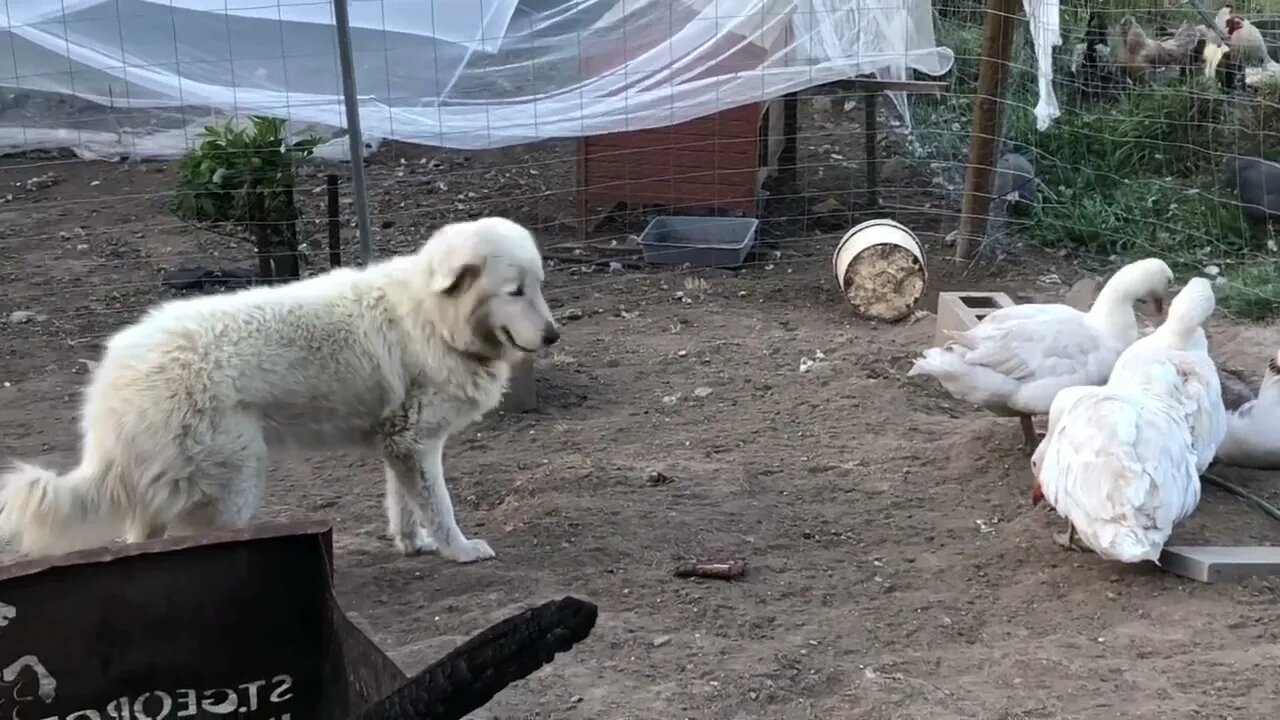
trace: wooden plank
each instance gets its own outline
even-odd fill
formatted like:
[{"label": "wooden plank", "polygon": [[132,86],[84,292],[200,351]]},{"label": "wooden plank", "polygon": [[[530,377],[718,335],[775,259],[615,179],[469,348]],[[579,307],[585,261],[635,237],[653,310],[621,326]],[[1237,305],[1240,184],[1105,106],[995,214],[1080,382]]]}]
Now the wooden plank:
[{"label": "wooden plank", "polygon": [[642,149],[631,148],[604,153],[594,152],[588,155],[588,162],[593,165],[604,162],[637,164],[642,159],[644,165],[670,164],[679,167],[705,169],[727,166],[725,162],[717,162],[717,157],[733,162],[730,166],[736,169],[755,169],[759,163],[756,155],[759,145],[754,141],[750,143],[738,142],[724,142],[717,148],[714,144],[691,146],[687,148],[659,146]]},{"label": "wooden plank", "polygon": [[589,205],[587,193],[587,189],[591,183],[588,170],[588,144],[586,138],[582,138],[577,143],[576,174],[577,216],[577,234],[579,243],[586,243],[591,226],[598,224],[599,220],[591,222],[589,218]]},{"label": "wooden plank", "polygon": [[686,187],[673,188],[669,185],[637,185],[629,187],[625,192],[617,192],[600,195],[588,195],[588,203],[603,205],[617,201],[632,205],[648,203],[678,207],[693,207],[721,203],[734,206],[755,202],[754,194],[736,193],[712,188],[709,192],[692,192]]},{"label": "wooden plank", "polygon": [[632,154],[666,150],[671,150],[712,152],[739,148],[754,148],[759,141],[755,135],[749,138],[741,135],[697,136],[678,134],[660,134],[662,135],[632,136],[625,138],[588,140],[587,145],[591,155],[624,154],[628,153]]},{"label": "wooden plank", "polygon": [[724,185],[737,188],[755,189],[755,166],[737,168],[725,167],[705,169],[680,168],[665,164],[656,164],[651,167],[637,167],[635,163],[599,163],[590,161],[588,176],[591,182],[590,190],[611,182],[641,183],[662,182],[693,185]]},{"label": "wooden plank", "polygon": [[798,117],[799,97],[797,93],[791,93],[783,97],[783,126],[781,132],[784,146],[777,162],[778,170],[784,185],[790,189],[794,189],[794,185],[798,179],[798,128],[799,122]]},{"label": "wooden plank", "polygon": [[623,133],[613,133],[590,136],[586,139],[589,145],[608,147],[631,147],[644,146],[652,144],[665,145],[675,142],[696,143],[700,142],[755,139],[759,122],[759,118],[737,122],[728,122],[690,126],[683,124],[665,128],[636,130]]},{"label": "wooden plank", "polygon": [[694,187],[666,182],[654,182],[645,183],[628,183],[597,189],[590,189],[585,194],[590,204],[607,206],[618,202],[627,203],[639,202],[639,198],[662,196],[669,199],[662,202],[705,202],[719,199],[734,200],[742,200],[755,195],[754,191],[741,190],[737,191],[716,185],[702,185]]},{"label": "wooden plank", "polygon": [[749,217],[754,217],[756,201],[755,197],[709,196],[693,196],[685,192],[672,192],[669,187],[663,191],[648,191],[642,187],[624,195],[612,194],[602,199],[589,197],[587,202],[604,204],[619,200],[633,206],[645,204],[663,206],[676,210],[691,210],[709,208],[716,208],[732,211],[740,211]]},{"label": "wooden plank", "polygon": [[748,122],[764,111],[766,102],[758,102],[724,108],[708,115],[699,116],[688,120],[670,125],[645,128],[638,130],[627,130],[604,134],[630,133],[652,131],[656,132],[671,129],[678,131],[687,131],[687,128],[712,127],[720,124],[736,122]]},{"label": "wooden plank", "polygon": [[606,186],[618,188],[618,183],[659,183],[713,186],[724,186],[755,190],[755,177],[754,170],[750,168],[734,169],[723,168],[718,170],[697,170],[660,165],[648,168],[626,167],[622,164],[592,166],[591,176],[593,183],[588,189],[592,190]]},{"label": "wooden plank", "polygon": [[579,167],[579,198],[581,213],[586,216],[590,207],[617,203],[662,205],[675,208],[715,208],[740,212],[755,217],[760,178],[760,123],[768,105],[764,103],[754,103],[668,127],[591,136],[582,140]]}]

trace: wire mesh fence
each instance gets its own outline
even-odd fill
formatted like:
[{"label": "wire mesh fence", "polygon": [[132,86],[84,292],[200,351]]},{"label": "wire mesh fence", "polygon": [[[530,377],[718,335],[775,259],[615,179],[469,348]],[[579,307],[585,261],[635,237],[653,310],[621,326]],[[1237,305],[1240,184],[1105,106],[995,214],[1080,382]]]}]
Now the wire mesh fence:
[{"label": "wire mesh fence", "polygon": [[[6,272],[13,280],[38,278],[78,251],[84,286],[111,299],[66,314],[38,308],[62,289],[14,287],[6,302],[19,319],[48,315],[73,345],[98,340],[174,290],[240,286],[268,273],[289,278],[327,268],[331,206],[327,176],[341,176],[339,243],[351,260],[352,202],[341,134],[323,123],[340,124],[341,87],[333,39],[295,21],[331,13],[326,2],[237,4],[222,27],[200,26],[191,8],[158,9],[152,3],[99,3],[80,8],[26,7],[8,17],[13,79],[4,93],[3,144],[16,151],[4,170],[13,190],[6,204],[29,222],[7,229],[17,253]],[[777,79],[777,89],[805,88],[762,103],[735,104],[737,95],[761,89],[704,92],[689,109],[681,98],[627,93],[624,126],[648,112],[647,129],[494,150],[450,150],[413,143],[376,141],[366,144],[378,255],[407,251],[443,222],[489,214],[505,214],[538,230],[551,261],[573,273],[635,271],[643,264],[636,237],[654,212],[761,215],[760,249],[745,267],[765,267],[785,256],[818,265],[819,252],[798,241],[841,231],[868,205],[932,211],[933,200],[872,198],[866,181],[883,161],[864,157],[885,138],[857,132],[866,118],[900,125],[884,99],[867,115],[868,94],[851,84],[812,90],[824,77],[813,70]],[[564,19],[527,9],[508,56],[498,53],[469,74],[460,71],[462,60],[405,40],[381,18],[366,17],[352,33],[362,60],[360,82],[377,101],[370,130],[422,142],[449,136],[427,132],[420,100],[448,88],[458,122],[492,141],[542,133],[565,108],[544,102],[526,107],[536,114],[516,119],[495,111],[481,128],[465,107],[523,80],[556,86],[569,60],[577,62],[573,82],[612,68],[610,41],[621,37],[627,53],[642,54],[677,23],[698,24],[658,2],[651,9],[591,25],[605,30],[552,32]],[[816,41],[787,39],[776,30],[784,19],[810,27],[832,23],[753,6],[738,16],[713,8],[713,21],[733,28],[734,43],[673,71],[686,74],[757,67],[766,76],[768,58]],[[652,117],[664,112],[676,119],[709,108],[719,111],[674,125],[653,124]],[[579,42],[577,54],[546,49],[563,36]],[[434,89],[410,89],[407,77],[434,75]],[[411,57],[432,57],[433,67],[407,67]],[[872,53],[847,68],[878,63]],[[143,163],[108,164],[123,157]]]},{"label": "wire mesh fence", "polygon": [[[115,13],[125,83],[109,83],[73,64],[60,68],[43,56],[13,55],[14,76],[1,119],[9,144],[26,142],[4,167],[10,224],[7,310],[19,319],[48,315],[72,346],[97,341],[150,304],[179,291],[242,286],[267,273],[289,278],[325,270],[339,255],[354,262],[352,197],[341,132],[316,121],[339,113],[341,86],[336,67],[312,79],[311,95],[274,92],[290,69],[336,58],[336,46],[312,33],[251,49],[235,34],[202,69],[190,21],[174,15],[170,65],[130,65],[128,46],[151,9],[118,7]],[[444,221],[503,214],[535,228],[552,265],[574,276],[608,277],[614,284],[649,268],[638,241],[650,219],[661,214],[758,217],[757,245],[740,268],[771,268],[782,262],[807,283],[825,267],[833,240],[862,218],[890,216],[912,228],[939,257],[950,254],[966,173],[984,13],[977,3],[945,0],[931,8],[936,44],[954,52],[954,65],[940,79],[911,70],[899,79],[803,80],[797,89],[755,102],[704,101],[714,112],[673,124],[486,150],[371,140],[366,146],[376,254],[407,252]],[[1206,66],[1214,38],[1189,7],[1065,4],[1062,45],[1054,52],[1054,82],[1062,112],[1049,131],[1037,131],[1032,110],[1038,99],[1034,49],[1024,22],[1016,30],[1004,108],[997,195],[983,208],[990,216],[977,259],[1014,259],[1049,274],[1057,265],[1103,271],[1133,256],[1156,255],[1184,270],[1217,276],[1224,312],[1249,320],[1268,317],[1280,301],[1280,269],[1261,207],[1272,201],[1259,176],[1241,175],[1238,193],[1225,186],[1221,163],[1226,155],[1275,157],[1277,102],[1274,61]],[[393,129],[397,109],[416,96],[406,90],[402,51],[385,28],[359,27],[363,79],[386,75],[371,91],[388,113],[374,128]],[[245,105],[195,106],[215,92],[115,105],[102,97],[136,99],[146,72],[162,73],[166,82],[195,73],[207,81],[246,78]],[[485,97],[484,79],[540,76],[566,59],[542,57],[547,41],[527,41],[523,65],[515,55],[445,82],[462,99]],[[8,28],[15,39],[46,30],[70,43],[91,19],[56,14]],[[1274,46],[1275,9],[1257,3],[1235,8]],[[41,308],[53,298],[68,300],[67,281],[91,296],[67,313]],[[717,54],[722,64],[748,49],[774,21],[754,18],[755,35]],[[654,21],[640,17],[616,21],[633,38]],[[92,159],[132,154],[154,162],[115,164]],[[79,96],[39,91],[41,84],[83,93]],[[1242,76],[1242,88],[1227,88],[1230,69]],[[587,33],[577,39],[597,49],[604,40]],[[604,62],[580,48],[580,61]]]},{"label": "wire mesh fence", "polygon": [[[333,241],[352,259],[352,203],[341,134],[317,122],[341,112],[337,68],[312,81],[311,95],[275,92],[293,61],[308,69],[337,52],[320,36],[279,37],[267,47],[250,48],[235,34],[202,69],[190,21],[173,14],[171,39],[142,38],[139,16],[152,23],[155,9],[116,8],[124,82],[118,86],[75,65],[59,68],[45,56],[13,54],[14,86],[4,93],[8,143],[27,143],[5,163],[8,211],[29,221],[11,225],[9,278],[38,284],[9,293],[10,313],[43,315],[42,298],[67,295],[40,274],[75,266],[82,285],[113,299],[52,319],[68,325],[68,342],[100,337],[176,287],[234,287],[267,272],[293,277],[326,269]],[[760,269],[784,261],[820,269],[834,238],[865,217],[890,216],[903,221],[942,255],[948,254],[964,184],[984,13],[976,3],[943,1],[931,8],[936,43],[955,54],[941,93],[916,69],[911,82],[806,79],[796,89],[756,102],[728,106],[680,123],[495,149],[454,150],[397,141],[366,145],[377,254],[407,251],[443,222],[489,214],[505,214],[538,230],[550,262],[575,275],[608,273],[614,280],[647,267],[637,239],[654,215],[665,214],[759,216],[758,245],[743,267]],[[1036,129],[1037,78],[1029,31],[1018,25],[1004,107],[1000,170],[978,259],[1015,257],[1047,269],[1059,260],[1101,272],[1132,256],[1158,255],[1182,270],[1217,276],[1225,312],[1248,320],[1268,317],[1280,301],[1280,269],[1264,217],[1275,193],[1261,184],[1271,169],[1240,175],[1238,192],[1224,185],[1222,162],[1227,155],[1275,157],[1277,106],[1275,60],[1205,64],[1215,40],[1189,7],[1065,4],[1062,46],[1054,52],[1054,83],[1063,113],[1045,133]],[[392,42],[389,29],[360,27],[362,58],[382,57],[362,78],[386,75],[372,92],[389,111],[373,127],[391,130],[406,91],[405,47]],[[165,89],[184,73],[245,80],[246,105],[194,108],[212,89],[164,102],[139,90],[148,71],[163,74]],[[445,81],[464,100],[486,93],[477,81],[547,73],[546,40],[523,45],[528,63],[515,55]],[[8,28],[15,39],[47,31],[69,43],[97,18],[54,14]],[[1261,2],[1236,7],[1274,48],[1275,9]],[[169,65],[130,65],[129,44],[171,45]],[[273,127],[221,125],[220,118],[238,114],[280,118]],[[113,165],[80,159],[131,153],[158,161]],[[643,17],[616,21],[634,35],[654,21]],[[730,60],[760,34],[718,53],[717,62]],[[33,90],[43,84],[81,92],[80,97]],[[166,107],[146,121],[134,117],[149,103]],[[147,98],[119,108],[102,98]],[[579,39],[597,48],[603,39],[583,32]],[[332,200],[332,175],[340,177],[340,199]],[[770,18],[753,20],[757,32],[776,23]],[[1232,69],[1243,87],[1226,89]],[[116,138],[105,152],[102,134]]]},{"label": "wire mesh fence", "polygon": [[[981,200],[984,239],[968,262],[952,261],[969,157],[984,11],[975,0],[857,4],[877,19],[865,28],[826,16],[789,18],[797,6],[841,6],[841,2],[755,3],[755,16],[714,17],[702,55],[673,52],[593,107],[582,88],[618,69],[601,58],[597,73],[584,71],[582,57],[634,50],[696,24],[672,2],[627,2],[583,21],[593,3],[518,2],[507,48],[423,40],[407,30],[428,19],[384,14],[391,3],[352,3],[374,258],[414,251],[442,223],[501,214],[534,229],[547,262],[547,298],[566,335],[538,365],[548,413],[499,420],[449,444],[461,523],[480,525],[506,562],[470,576],[408,572],[388,558],[377,467],[315,454],[273,467],[269,511],[340,514],[340,591],[409,658],[431,614],[431,635],[464,634],[458,610],[564,582],[630,612],[628,629],[590,657],[590,692],[561,677],[533,687],[509,714],[574,707],[585,717],[835,717],[892,713],[957,716],[1096,713],[1096,687],[1140,660],[1158,671],[1133,683],[1132,696],[1210,714],[1222,710],[1211,688],[1240,680],[1238,662],[1211,663],[1170,701],[1168,682],[1195,652],[1236,658],[1258,603],[1274,606],[1274,587],[1257,585],[1251,597],[1172,592],[1163,611],[1218,619],[1199,636],[1165,651],[1109,642],[1108,661],[1064,678],[1060,639],[1089,626],[1131,627],[1132,612],[1096,593],[1097,568],[1075,571],[1033,546],[1044,529],[1025,517],[1026,464],[1015,451],[1017,424],[962,410],[939,389],[903,377],[913,357],[934,338],[931,322],[869,323],[856,319],[833,279],[832,249],[857,222],[889,216],[919,236],[929,261],[928,309],[937,290],[1000,287],[1020,302],[1055,297],[1082,271],[1104,273],[1130,257],[1157,255],[1187,274],[1215,275],[1224,312],[1243,319],[1270,317],[1280,300],[1274,237],[1220,178],[1224,155],[1275,157],[1276,97],[1266,88],[1267,62],[1240,69],[1246,88],[1226,89],[1196,39],[1187,69],[1127,65],[1125,37],[1140,25],[1153,42],[1170,42],[1195,16],[1184,5],[1066,3],[1053,83],[1062,112],[1048,131],[1036,130],[1037,79],[1028,27],[1019,19],[1002,113],[1001,156],[995,198]],[[0,286],[0,415],[6,456],[76,458],[78,396],[106,338],[162,301],[302,277],[358,262],[359,245],[329,0],[212,2],[242,12],[214,34],[192,22],[196,0],[119,2],[9,4],[14,79],[0,84]],[[655,217],[758,219],[755,247],[731,269],[652,264],[640,242]],[[750,553],[753,581],[737,585],[735,617],[706,602],[705,588],[667,590],[666,558],[709,552]],[[756,48],[777,24],[772,12],[788,20],[781,47],[810,42],[818,27],[853,43],[850,63],[816,73],[813,47],[801,72],[773,62],[785,52]],[[1224,526],[1259,539],[1269,533],[1210,501],[1191,531],[1197,540]],[[973,651],[985,629],[1033,624],[1046,632],[1010,635],[1019,652]],[[689,668],[745,651],[750,663],[717,665],[654,696],[653,677],[689,678]],[[1274,338],[1235,334],[1242,362],[1264,366]],[[1277,9],[1260,1],[1235,8],[1265,33]],[[855,45],[927,24],[936,39],[904,38],[876,49]],[[727,74],[740,85],[722,93],[714,67],[744,50],[756,52]],[[118,58],[117,73],[88,71],[93,49]],[[1017,685],[1042,694],[1016,706],[1002,689]],[[1064,594],[1077,593],[1048,619],[1041,608]],[[1044,584],[1044,566],[1062,574],[1059,588]],[[18,21],[17,7],[54,9]],[[1007,558],[1032,555],[1035,573]],[[721,25],[740,31],[717,46]],[[424,606],[423,581],[438,591]]]},{"label": "wire mesh fence", "polygon": [[[1012,50],[1001,153],[1003,191],[1020,184],[1026,172],[1037,177],[1013,201],[995,200],[986,252],[1011,253],[1030,247],[1046,250],[1092,268],[1113,267],[1119,259],[1149,255],[1164,258],[1180,273],[1207,274],[1216,278],[1221,310],[1239,319],[1258,320],[1273,316],[1280,294],[1276,281],[1275,242],[1265,217],[1276,215],[1275,168],[1248,158],[1276,159],[1278,81],[1276,22],[1280,7],[1266,1],[1195,9],[1200,3],[1067,3],[1062,4],[1062,44],[1053,54],[1054,83],[1062,114],[1046,132],[1037,130],[1033,110],[1039,97],[1031,35],[1020,29]],[[925,99],[914,107],[920,128],[918,139],[903,146],[906,155],[953,168],[966,160],[964,138],[954,130],[969,126],[970,105],[959,91],[936,103]],[[979,69],[981,20],[973,5],[938,4],[937,25],[940,42],[956,50],[954,88],[973,85]],[[1271,55],[1249,49],[1242,32],[1228,38],[1226,18],[1233,13],[1244,18]],[[1238,182],[1224,165],[1229,157],[1245,158]],[[953,186],[962,173],[952,172]]]}]

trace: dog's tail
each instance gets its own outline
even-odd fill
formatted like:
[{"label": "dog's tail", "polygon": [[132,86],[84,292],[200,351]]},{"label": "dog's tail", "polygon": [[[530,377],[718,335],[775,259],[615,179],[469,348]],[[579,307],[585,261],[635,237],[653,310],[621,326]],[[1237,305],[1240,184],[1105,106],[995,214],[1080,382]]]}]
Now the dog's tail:
[{"label": "dog's tail", "polygon": [[0,476],[0,536],[15,542],[23,553],[37,555],[65,552],[109,543],[119,534],[124,524],[120,503],[115,501],[109,468],[97,467],[87,461],[64,475],[28,463],[17,463],[7,472]]}]

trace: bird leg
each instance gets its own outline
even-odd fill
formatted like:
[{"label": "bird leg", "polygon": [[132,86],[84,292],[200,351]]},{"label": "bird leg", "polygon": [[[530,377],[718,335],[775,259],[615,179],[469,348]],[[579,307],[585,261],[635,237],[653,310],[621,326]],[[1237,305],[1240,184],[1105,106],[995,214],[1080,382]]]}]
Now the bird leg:
[{"label": "bird leg", "polygon": [[1065,549],[1075,551],[1083,551],[1084,548],[1078,543],[1078,537],[1072,523],[1068,519],[1067,526],[1067,531],[1063,533],[1054,533],[1053,538],[1056,543]]},{"label": "bird leg", "polygon": [[1022,450],[1027,456],[1031,456],[1035,451],[1039,444],[1040,438],[1034,427],[1031,416],[1023,414],[1020,418],[1021,425],[1024,436],[1024,442],[1022,446]]}]

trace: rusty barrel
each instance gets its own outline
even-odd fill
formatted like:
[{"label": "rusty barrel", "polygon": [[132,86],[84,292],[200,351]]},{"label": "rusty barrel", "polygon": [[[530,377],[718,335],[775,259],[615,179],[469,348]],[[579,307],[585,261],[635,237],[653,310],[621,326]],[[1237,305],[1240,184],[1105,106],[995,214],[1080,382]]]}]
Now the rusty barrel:
[{"label": "rusty barrel", "polygon": [[0,566],[0,717],[36,720],[179,720],[185,718],[235,717],[250,720],[341,720],[400,685],[406,677],[344,614],[332,594],[331,533],[326,524],[287,523],[197,537],[180,537],[90,550]]}]

